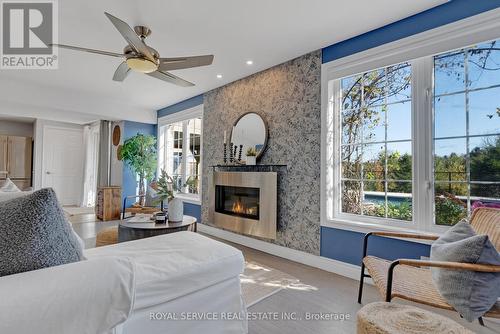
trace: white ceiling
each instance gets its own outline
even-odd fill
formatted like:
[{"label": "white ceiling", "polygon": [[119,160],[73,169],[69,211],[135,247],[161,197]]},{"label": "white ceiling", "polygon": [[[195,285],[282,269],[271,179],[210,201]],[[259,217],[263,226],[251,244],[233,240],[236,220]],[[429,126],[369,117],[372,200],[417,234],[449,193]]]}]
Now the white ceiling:
[{"label": "white ceiling", "polygon": [[[98,119],[122,119],[152,123],[156,122],[156,110],[215,88],[309,52],[377,28],[445,2],[447,0],[353,0],[349,1],[331,0],[168,0],[131,1],[115,0],[71,1],[59,1],[59,43],[120,52],[126,43],[102,12],[107,11],[134,26],[139,24],[149,26],[153,32],[146,42],[159,51],[162,57],[207,54],[215,54],[215,60],[212,66],[172,72],[195,83],[196,87],[184,88],[175,86],[134,72],[122,83],[111,81],[113,74],[120,61],[116,58],[64,50],[59,50],[59,70],[0,70],[0,114],[13,114],[18,116],[35,117],[82,123]],[[249,58],[255,62],[251,67],[244,63]],[[222,79],[215,78],[220,72]]]}]

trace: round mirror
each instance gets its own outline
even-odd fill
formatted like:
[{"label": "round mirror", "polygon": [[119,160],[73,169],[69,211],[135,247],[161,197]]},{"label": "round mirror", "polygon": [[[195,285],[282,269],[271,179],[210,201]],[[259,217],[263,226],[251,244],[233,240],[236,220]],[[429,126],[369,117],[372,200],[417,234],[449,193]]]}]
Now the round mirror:
[{"label": "round mirror", "polygon": [[250,112],[241,116],[234,124],[231,135],[231,142],[238,147],[243,144],[242,155],[242,160],[246,155],[246,153],[249,148],[253,148],[257,151],[256,160],[260,159],[267,145],[268,131],[267,125],[260,115]]}]

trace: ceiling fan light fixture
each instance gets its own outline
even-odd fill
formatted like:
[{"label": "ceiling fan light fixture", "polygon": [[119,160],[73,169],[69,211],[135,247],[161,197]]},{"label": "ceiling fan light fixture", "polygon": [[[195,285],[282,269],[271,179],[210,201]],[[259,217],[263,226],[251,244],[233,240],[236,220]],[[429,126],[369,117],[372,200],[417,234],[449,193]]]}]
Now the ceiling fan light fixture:
[{"label": "ceiling fan light fixture", "polygon": [[132,70],[143,73],[150,73],[156,71],[158,68],[158,64],[148,59],[139,57],[131,57],[126,60],[127,65],[132,69]]}]

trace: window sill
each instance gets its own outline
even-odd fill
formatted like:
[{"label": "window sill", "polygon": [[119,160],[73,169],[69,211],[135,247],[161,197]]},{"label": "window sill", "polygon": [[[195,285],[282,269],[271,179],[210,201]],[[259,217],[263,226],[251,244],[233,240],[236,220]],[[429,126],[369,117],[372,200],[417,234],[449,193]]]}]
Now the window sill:
[{"label": "window sill", "polygon": [[202,206],[201,205],[201,201],[199,197],[200,196],[191,196],[183,194],[176,194],[175,197],[180,199],[185,203],[193,204]]},{"label": "window sill", "polygon": [[[439,236],[439,234],[433,232],[423,231],[415,229],[409,228],[405,228],[397,226],[390,226],[379,224],[362,222],[350,220],[340,219],[335,219],[331,220],[322,221],[321,226],[326,227],[344,230],[346,231],[357,232],[366,234],[366,233],[378,231],[387,232],[400,232],[405,233],[424,234],[435,235]],[[397,239],[418,243],[430,245],[434,241],[418,239],[398,238],[394,238]]]}]

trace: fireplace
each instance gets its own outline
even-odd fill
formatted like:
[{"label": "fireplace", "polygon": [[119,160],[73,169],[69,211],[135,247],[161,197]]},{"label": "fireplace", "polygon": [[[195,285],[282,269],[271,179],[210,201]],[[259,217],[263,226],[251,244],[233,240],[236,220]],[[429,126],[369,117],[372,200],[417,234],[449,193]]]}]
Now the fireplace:
[{"label": "fireplace", "polygon": [[216,185],[215,194],[215,211],[219,213],[252,219],[259,220],[260,188],[240,187]]},{"label": "fireplace", "polygon": [[274,172],[214,172],[213,178],[210,187],[210,218],[214,225],[240,233],[272,239],[276,239],[277,195],[277,174]]}]

